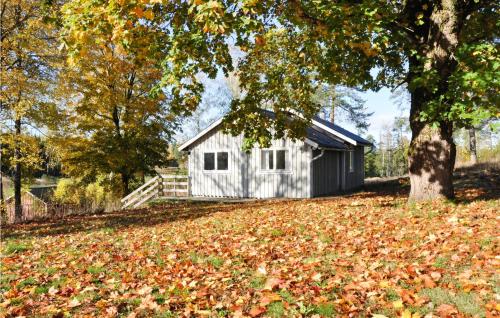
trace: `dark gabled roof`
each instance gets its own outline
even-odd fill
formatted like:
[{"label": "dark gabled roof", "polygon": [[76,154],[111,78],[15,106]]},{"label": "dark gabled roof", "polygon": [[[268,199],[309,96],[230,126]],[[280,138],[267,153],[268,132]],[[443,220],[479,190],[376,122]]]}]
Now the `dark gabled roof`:
[{"label": "dark gabled roof", "polygon": [[316,116],[313,119],[330,128],[338,132],[339,133],[348,137],[363,145],[371,145],[373,144],[369,141],[345,129],[326,120],[320,118]]},{"label": "dark gabled roof", "polygon": [[50,185],[46,186],[40,186],[32,187],[30,188],[30,192],[35,196],[44,201],[47,202],[51,201],[53,195],[56,187],[55,185]]},{"label": "dark gabled roof", "polygon": [[[348,149],[347,144],[354,145],[370,146],[373,144],[365,139],[339,126],[318,117],[314,117],[312,120],[311,126],[307,128],[306,132],[307,134],[306,141],[310,141],[319,147],[333,149],[343,150]],[[222,123],[222,118],[220,118],[197,135],[181,145],[179,149],[182,151],[188,149],[188,147],[210,131],[218,126]],[[262,109],[262,113],[270,118],[275,118],[276,114],[273,112],[268,110]]]},{"label": "dark gabled roof", "polygon": [[[321,146],[325,147],[329,147],[343,149],[347,149],[347,147],[341,142],[333,138],[328,134],[322,133],[315,129],[311,128],[315,126],[314,124],[314,120],[328,127],[345,136],[354,140],[358,143],[371,146],[373,144],[371,142],[341,127],[319,117],[315,116],[313,119],[312,127],[307,129],[307,138],[318,143]],[[271,118],[275,118],[275,114],[273,111],[262,109],[261,111],[269,117]],[[315,135],[313,137],[310,133]]]},{"label": "dark gabled roof", "polygon": [[308,127],[310,128],[307,128],[306,133],[307,134],[306,138],[318,144],[319,147],[333,149],[338,149],[342,150],[348,148],[343,143],[337,140],[331,136],[316,129],[312,127]]}]

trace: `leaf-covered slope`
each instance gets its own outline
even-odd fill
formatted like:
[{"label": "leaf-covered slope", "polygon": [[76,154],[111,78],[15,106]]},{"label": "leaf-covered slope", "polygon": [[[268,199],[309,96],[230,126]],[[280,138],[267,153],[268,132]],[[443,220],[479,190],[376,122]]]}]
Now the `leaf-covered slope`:
[{"label": "leaf-covered slope", "polygon": [[349,196],[315,200],[260,202],[241,204],[173,204],[112,215],[67,220],[64,224],[33,224],[7,229],[3,247],[0,313],[9,315],[41,316],[152,317],[239,317],[256,316],[279,317],[325,317],[334,316],[417,317],[432,313],[445,317],[477,316],[481,317],[498,315],[498,254],[498,199],[474,200],[482,192],[470,189],[461,192],[460,203],[443,203],[407,205],[403,195],[371,192]]}]

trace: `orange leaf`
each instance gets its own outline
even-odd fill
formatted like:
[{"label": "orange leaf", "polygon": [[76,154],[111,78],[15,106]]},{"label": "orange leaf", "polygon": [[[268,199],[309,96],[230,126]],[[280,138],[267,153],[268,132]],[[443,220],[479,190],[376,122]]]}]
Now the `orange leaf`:
[{"label": "orange leaf", "polygon": [[265,41],[264,37],[260,36],[256,36],[255,39],[256,46],[257,45],[261,46],[265,45]]},{"label": "orange leaf", "polygon": [[281,300],[281,298],[278,294],[274,293],[268,293],[262,297],[259,303],[262,306],[266,306],[272,302]]},{"label": "orange leaf", "polygon": [[459,314],[458,313],[457,309],[453,306],[448,304],[442,304],[437,308],[437,312],[441,318],[448,318],[455,314]]},{"label": "orange leaf", "polygon": [[283,281],[279,279],[271,277],[267,279],[265,285],[263,289],[271,291]]},{"label": "orange leaf", "polygon": [[144,12],[142,8],[140,7],[135,7],[133,10],[134,14],[139,18],[142,18],[144,14]]},{"label": "orange leaf", "polygon": [[153,20],[154,18],[154,14],[152,10],[148,10],[144,12],[144,17],[149,20]]},{"label": "orange leaf", "polygon": [[259,306],[257,307],[255,306],[250,310],[249,314],[251,317],[255,317],[260,315],[266,311],[265,307]]},{"label": "orange leaf", "polygon": [[432,288],[436,287],[436,285],[435,283],[429,275],[422,275],[421,278],[423,280],[425,288]]}]

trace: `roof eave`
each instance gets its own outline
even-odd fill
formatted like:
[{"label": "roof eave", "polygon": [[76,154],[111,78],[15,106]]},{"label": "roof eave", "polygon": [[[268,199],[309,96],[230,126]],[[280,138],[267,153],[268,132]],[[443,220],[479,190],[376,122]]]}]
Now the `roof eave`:
[{"label": "roof eave", "polygon": [[179,148],[180,151],[184,151],[188,150],[189,146],[190,146],[203,136],[210,131],[215,128],[222,123],[223,118],[221,118],[214,122],[195,136],[187,141],[188,142],[183,143]]}]

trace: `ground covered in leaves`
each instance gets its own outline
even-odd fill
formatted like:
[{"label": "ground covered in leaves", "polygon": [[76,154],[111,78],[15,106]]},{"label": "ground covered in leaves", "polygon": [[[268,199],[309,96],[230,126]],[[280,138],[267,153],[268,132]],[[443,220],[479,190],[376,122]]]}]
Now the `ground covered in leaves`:
[{"label": "ground covered in leaves", "polygon": [[349,196],[297,201],[258,202],[239,204],[166,204],[144,209],[106,215],[11,227],[3,230],[0,296],[0,316],[63,317],[332,317],[421,317],[435,315],[443,317],[498,317],[500,288],[498,227],[499,221],[498,174],[479,174],[485,188],[477,188],[477,183],[465,182],[458,188],[458,201],[421,204],[406,204],[407,186],[404,181],[385,187],[379,185],[360,193]]}]

